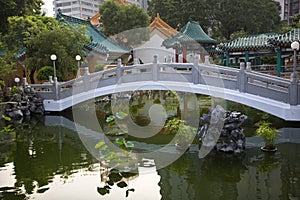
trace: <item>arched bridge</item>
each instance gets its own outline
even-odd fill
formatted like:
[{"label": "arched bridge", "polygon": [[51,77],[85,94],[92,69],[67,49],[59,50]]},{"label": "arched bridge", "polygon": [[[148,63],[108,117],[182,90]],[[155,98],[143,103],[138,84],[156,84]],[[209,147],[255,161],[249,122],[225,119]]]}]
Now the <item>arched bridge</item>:
[{"label": "arched bridge", "polygon": [[284,119],[294,121],[300,121],[300,82],[296,79],[289,80],[252,71],[250,65],[241,63],[240,69],[226,67],[210,64],[207,56],[204,63],[199,63],[197,58],[194,63],[158,63],[155,55],[153,63],[145,64],[137,64],[130,66],[122,66],[119,60],[116,68],[90,74],[87,67],[84,75],[68,82],[57,82],[56,77],[53,81],[46,84],[33,84],[31,85],[44,100],[44,106],[46,111],[61,111],[84,101],[100,96],[119,92],[141,90],[170,90],[197,93],[218,97],[246,105],[263,111]]}]

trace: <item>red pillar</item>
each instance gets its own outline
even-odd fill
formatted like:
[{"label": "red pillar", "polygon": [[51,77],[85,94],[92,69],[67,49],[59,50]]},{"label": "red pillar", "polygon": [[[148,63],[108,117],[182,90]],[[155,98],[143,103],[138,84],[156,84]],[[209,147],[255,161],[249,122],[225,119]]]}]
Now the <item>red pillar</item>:
[{"label": "red pillar", "polygon": [[176,47],[175,52],[175,62],[178,63],[179,61],[179,60],[178,47],[177,49]]},{"label": "red pillar", "polygon": [[187,58],[186,60],[187,56],[187,48],[185,45],[183,48],[183,63],[186,63],[187,62]]}]

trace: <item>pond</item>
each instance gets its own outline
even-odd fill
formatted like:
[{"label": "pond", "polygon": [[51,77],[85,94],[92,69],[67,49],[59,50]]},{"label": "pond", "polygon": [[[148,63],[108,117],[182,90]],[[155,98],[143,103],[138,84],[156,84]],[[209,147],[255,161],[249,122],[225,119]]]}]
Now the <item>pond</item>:
[{"label": "pond", "polygon": [[[15,133],[15,140],[0,145],[0,199],[85,199],[206,199],[210,200],[221,199],[300,199],[300,131],[299,124],[286,122],[253,109],[241,105],[201,96],[197,96],[196,100],[190,97],[186,103],[172,99],[167,100],[161,93],[144,93],[139,100],[131,100],[125,97],[112,101],[100,99],[82,104],[59,115],[47,115],[43,117],[34,117],[29,120],[24,120],[22,124],[14,123]],[[199,159],[199,145],[196,137],[187,151],[178,151],[173,142],[173,135],[163,133],[161,121],[180,115],[188,119],[191,125],[197,125],[200,114],[207,112],[209,107],[221,103],[226,109],[237,110],[247,114],[248,118],[243,127],[246,135],[246,150],[240,154],[229,154],[213,151],[203,158]],[[105,140],[105,145],[121,136],[125,141],[133,143],[132,153],[134,159],[130,160],[125,156],[124,165],[128,168],[114,169],[102,162],[101,151],[94,146]],[[281,134],[277,142],[278,151],[274,153],[265,153],[260,150],[263,143],[262,139],[253,135],[254,123],[262,119],[268,119],[279,129]],[[136,125],[128,126],[128,121],[119,121],[118,126],[121,130],[129,133],[118,136],[100,133],[112,130],[105,119],[120,110],[129,113],[131,122]],[[117,152],[109,156],[115,156],[120,154]]]}]

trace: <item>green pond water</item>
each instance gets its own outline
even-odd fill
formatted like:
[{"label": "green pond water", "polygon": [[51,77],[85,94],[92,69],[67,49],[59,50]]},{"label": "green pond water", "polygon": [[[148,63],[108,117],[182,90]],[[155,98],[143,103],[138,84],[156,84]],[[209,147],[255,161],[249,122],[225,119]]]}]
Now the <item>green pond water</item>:
[{"label": "green pond water", "polygon": [[[189,97],[186,104],[177,99],[167,99],[160,93],[149,94],[144,92],[140,99],[115,101],[107,103],[90,101],[68,110],[58,115],[48,115],[41,117],[34,117],[29,120],[24,119],[22,125],[15,122],[13,126],[15,130],[15,140],[0,144],[0,199],[14,200],[19,199],[39,199],[52,200],[68,199],[72,200],[117,199],[153,200],[158,199],[192,199],[215,200],[251,199],[292,200],[300,199],[300,125],[296,122],[287,122],[259,111],[237,104],[216,99],[199,96],[195,99]],[[197,125],[199,117],[203,113],[207,113],[209,106],[220,104],[227,109],[240,111],[249,117],[243,126],[246,136],[246,150],[241,154],[227,154],[213,151],[203,158],[199,159],[199,147],[197,137],[186,152],[181,152],[176,149],[172,140],[174,136],[162,133],[159,116],[163,116],[167,119],[181,114],[192,125]],[[111,128],[104,120],[115,110],[127,111],[134,126],[130,128],[123,122],[119,122],[119,128],[130,132],[123,137],[134,144],[133,150],[135,167],[122,171],[115,171],[102,164],[98,150],[94,146],[100,141],[113,141],[115,137],[105,135],[101,133]],[[253,135],[255,130],[254,123],[262,119],[271,121],[274,126],[280,130],[280,136],[277,142],[278,151],[274,153],[266,153],[259,150],[263,143],[262,139]],[[2,122],[2,126],[6,126],[9,122]]]}]

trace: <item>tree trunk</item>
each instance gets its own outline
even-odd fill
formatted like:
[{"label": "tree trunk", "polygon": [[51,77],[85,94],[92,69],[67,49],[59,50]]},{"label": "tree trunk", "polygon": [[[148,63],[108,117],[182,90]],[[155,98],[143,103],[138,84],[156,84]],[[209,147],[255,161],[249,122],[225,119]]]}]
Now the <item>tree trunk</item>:
[{"label": "tree trunk", "polygon": [[34,78],[35,70],[31,70],[30,73],[29,77],[30,79],[30,83],[32,84],[36,83],[35,82]]}]

